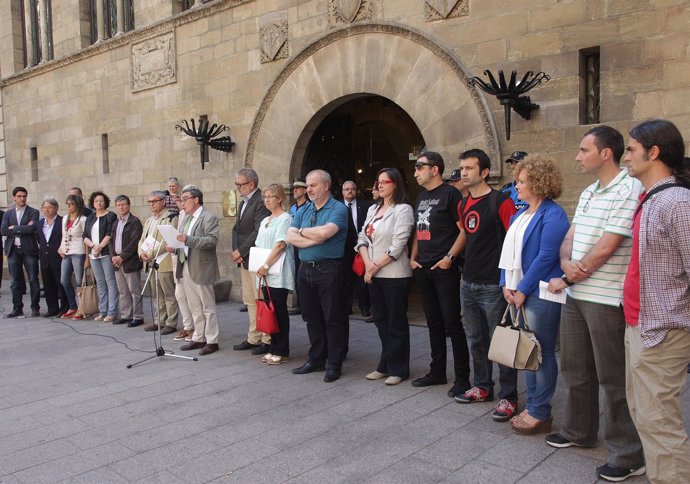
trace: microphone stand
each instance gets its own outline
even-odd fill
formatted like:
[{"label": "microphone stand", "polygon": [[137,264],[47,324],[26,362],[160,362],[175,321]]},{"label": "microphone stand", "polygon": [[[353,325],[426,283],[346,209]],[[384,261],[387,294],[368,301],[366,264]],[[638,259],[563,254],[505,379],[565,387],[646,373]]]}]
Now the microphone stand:
[{"label": "microphone stand", "polygon": [[[160,298],[158,280],[158,272],[159,266],[157,259],[163,245],[161,241],[151,263],[149,273],[142,288],[141,294],[143,298],[147,285],[152,285],[152,279],[155,279],[155,290],[156,310],[153,312],[155,329],[153,333],[154,339],[154,344],[156,347],[156,354],[134,363],[127,365],[128,369],[157,357],[170,357],[194,361],[198,361],[198,357],[192,357],[174,354],[173,352],[165,350],[162,346],[162,335],[160,334],[161,326],[159,307]],[[154,291],[152,288],[152,295]]]}]

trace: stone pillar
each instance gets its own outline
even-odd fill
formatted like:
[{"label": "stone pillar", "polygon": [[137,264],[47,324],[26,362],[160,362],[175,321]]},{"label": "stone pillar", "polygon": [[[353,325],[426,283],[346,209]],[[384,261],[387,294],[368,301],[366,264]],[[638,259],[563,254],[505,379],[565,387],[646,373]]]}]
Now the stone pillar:
[{"label": "stone pillar", "polygon": [[104,4],[103,0],[96,0],[96,13],[97,33],[97,37],[96,41],[99,42],[104,39]]},{"label": "stone pillar", "polygon": [[121,34],[125,31],[124,20],[125,16],[124,15],[124,0],[117,0],[116,4],[117,16],[117,34]]},{"label": "stone pillar", "polygon": [[35,58],[36,46],[34,46],[34,25],[32,21],[32,2],[29,0],[25,0],[24,5],[25,31],[24,32],[26,51],[26,58],[27,66],[31,66],[37,64],[37,59]]},{"label": "stone pillar", "polygon": [[45,62],[49,60],[49,41],[48,34],[49,36],[47,7],[46,0],[37,0],[39,9],[39,34],[41,50],[41,62]]}]

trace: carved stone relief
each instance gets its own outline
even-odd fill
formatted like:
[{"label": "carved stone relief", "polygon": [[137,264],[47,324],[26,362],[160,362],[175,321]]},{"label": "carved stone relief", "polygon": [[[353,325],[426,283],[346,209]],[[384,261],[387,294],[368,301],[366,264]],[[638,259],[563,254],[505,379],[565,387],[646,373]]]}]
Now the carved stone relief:
[{"label": "carved stone relief", "polygon": [[175,41],[174,33],[171,31],[155,37],[131,45],[131,91],[136,92],[169,84],[176,82],[176,64]]},{"label": "carved stone relief", "polygon": [[357,22],[372,19],[373,11],[373,0],[329,0],[329,28],[336,28],[348,25]]},{"label": "carved stone relief", "polygon": [[266,63],[281,59],[288,58],[289,54],[288,41],[288,27],[287,12],[280,12],[267,15],[261,18],[260,23],[261,62]]},{"label": "carved stone relief", "polygon": [[425,19],[428,21],[442,20],[444,19],[465,16],[469,14],[469,0],[425,0],[424,8],[425,12]]}]

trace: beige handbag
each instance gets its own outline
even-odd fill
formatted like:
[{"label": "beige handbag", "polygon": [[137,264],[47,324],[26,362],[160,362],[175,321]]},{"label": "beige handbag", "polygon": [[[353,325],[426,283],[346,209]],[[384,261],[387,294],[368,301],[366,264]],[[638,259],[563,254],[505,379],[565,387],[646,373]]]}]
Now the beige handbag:
[{"label": "beige handbag", "polygon": [[[534,333],[529,328],[523,306],[513,314],[513,305],[508,305],[499,324],[494,331],[489,350],[488,359],[505,366],[517,369],[524,369],[534,371],[538,370],[542,360],[541,347]],[[519,319],[522,315],[524,327],[519,327]],[[508,321],[507,317],[509,313],[512,321]]]},{"label": "beige handbag", "polygon": [[83,271],[82,284],[81,286],[76,288],[78,303],[77,315],[80,315],[86,318],[91,315],[99,312],[97,288],[94,276],[92,271],[89,272],[90,276],[90,282],[87,276],[87,268],[85,267]]}]

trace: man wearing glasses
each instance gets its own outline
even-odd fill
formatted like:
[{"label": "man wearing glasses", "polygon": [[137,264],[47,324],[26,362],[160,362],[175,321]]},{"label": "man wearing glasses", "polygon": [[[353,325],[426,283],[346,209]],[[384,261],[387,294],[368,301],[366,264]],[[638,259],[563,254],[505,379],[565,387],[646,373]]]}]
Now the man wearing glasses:
[{"label": "man wearing glasses", "polygon": [[622,307],[624,280],[631,252],[633,217],[642,185],[619,166],[624,150],[623,136],[612,127],[601,125],[587,131],[580,143],[576,160],[581,172],[598,177],[596,181],[582,192],[571,226],[560,248],[561,267],[565,274],[548,282],[552,293],[567,289],[567,299],[561,313],[560,335],[561,343],[561,368],[567,390],[566,408],[561,432],[547,436],[546,441],[551,447],[564,448],[573,446],[590,447],[596,445],[599,427],[599,386],[604,390],[604,425],[603,438],[608,450],[608,463],[596,469],[603,479],[619,481],[627,477],[631,469],[638,470],[644,463],[642,446],[628,409],[626,393],[624,335],[625,323]]},{"label": "man wearing glasses", "polygon": [[460,192],[453,187],[443,182],[444,160],[439,153],[428,151],[417,158],[414,175],[418,184],[425,189],[417,198],[415,215],[416,227],[410,258],[410,267],[416,271],[420,283],[423,307],[429,332],[431,355],[431,361],[429,373],[412,381],[414,387],[424,387],[432,385],[442,385],[447,383],[446,366],[447,355],[446,336],[450,338],[453,354],[455,374],[455,382],[448,392],[449,397],[464,393],[469,387],[469,356],[466,338],[461,319],[459,294],[460,276],[457,266],[457,259],[461,251],[459,216],[458,208],[462,198]]},{"label": "man wearing glasses", "polygon": [[313,170],[306,176],[307,190],[310,201],[303,209],[297,212],[287,233],[287,242],[299,248],[300,266],[298,276],[298,288],[301,300],[302,316],[306,323],[311,345],[308,355],[309,360],[302,366],[291,371],[295,374],[305,374],[326,369],[324,382],[333,382],[340,378],[342,365],[347,347],[348,323],[347,298],[343,291],[344,287],[343,272],[344,268],[343,257],[348,227],[348,210],[343,204],[330,196],[331,176],[323,170]]},{"label": "man wearing glasses", "polygon": [[242,294],[243,302],[246,306],[249,319],[249,325],[246,339],[239,344],[233,346],[233,350],[251,350],[252,355],[267,354],[271,342],[270,335],[256,331],[256,310],[257,288],[256,273],[248,270],[250,248],[254,246],[261,221],[271,213],[265,206],[258,185],[259,181],[257,173],[251,168],[243,168],[236,172],[235,185],[243,199],[239,206],[239,212],[236,223],[232,230],[232,250],[231,257],[240,269],[241,273]]},{"label": "man wearing glasses", "polygon": [[218,218],[203,207],[203,193],[197,187],[186,187],[182,189],[181,200],[185,216],[180,224],[177,240],[184,243],[185,247],[177,250],[178,260],[176,271],[176,279],[183,278],[185,294],[194,323],[194,332],[190,342],[180,347],[182,351],[200,349],[199,355],[203,356],[219,351],[218,340],[219,330],[213,284],[219,277],[219,269],[216,251],[219,234],[219,225]]},{"label": "man wearing glasses", "polygon": [[[141,237],[139,241],[138,250],[139,257],[144,264],[147,272],[152,268],[158,255],[158,262],[157,273],[152,275],[151,285],[155,286],[154,299],[156,303],[158,319],[161,335],[167,335],[175,332],[177,323],[179,309],[175,293],[175,283],[173,273],[172,256],[166,252],[167,244],[157,229],[159,225],[174,225],[178,219],[175,215],[171,217],[166,206],[166,193],[162,191],[151,191],[147,199],[152,215],[145,221]],[[158,329],[155,322],[144,327],[145,331],[154,331]]]}]

